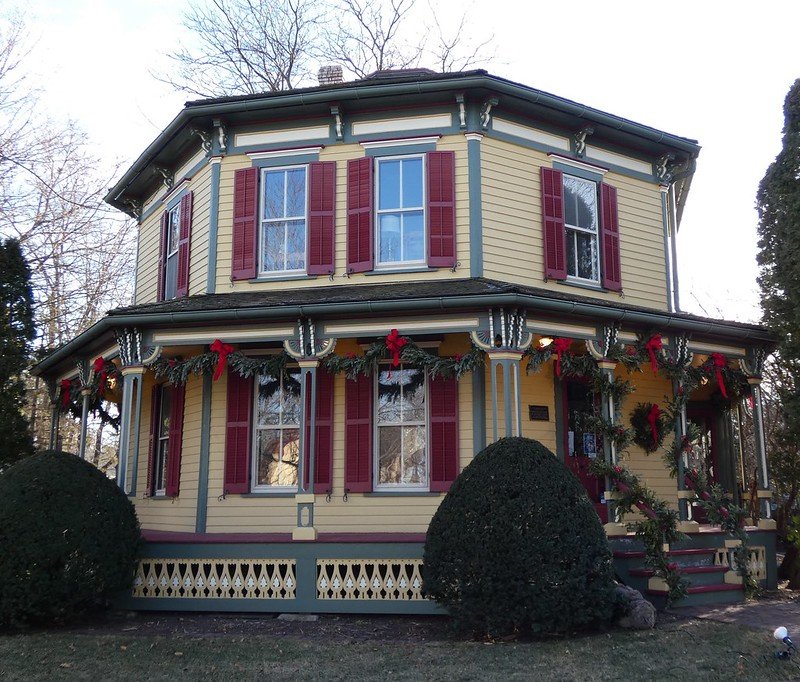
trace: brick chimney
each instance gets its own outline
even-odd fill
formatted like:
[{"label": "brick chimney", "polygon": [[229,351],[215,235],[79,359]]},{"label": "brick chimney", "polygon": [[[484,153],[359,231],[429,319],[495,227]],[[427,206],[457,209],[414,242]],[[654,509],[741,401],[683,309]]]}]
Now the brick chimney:
[{"label": "brick chimney", "polygon": [[318,82],[320,86],[330,85],[344,82],[343,81],[343,73],[341,65],[328,65],[320,67],[318,74]]}]

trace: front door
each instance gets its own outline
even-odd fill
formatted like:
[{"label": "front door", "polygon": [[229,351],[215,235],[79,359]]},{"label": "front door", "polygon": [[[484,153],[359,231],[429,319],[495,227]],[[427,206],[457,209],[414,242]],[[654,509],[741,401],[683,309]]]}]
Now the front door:
[{"label": "front door", "polygon": [[566,465],[580,480],[603,523],[607,522],[608,518],[606,505],[602,503],[605,486],[604,480],[589,473],[589,467],[593,459],[603,456],[602,436],[592,431],[591,420],[598,413],[599,407],[587,383],[579,380],[564,380],[564,412],[566,416],[566,427],[564,435],[564,448]]}]

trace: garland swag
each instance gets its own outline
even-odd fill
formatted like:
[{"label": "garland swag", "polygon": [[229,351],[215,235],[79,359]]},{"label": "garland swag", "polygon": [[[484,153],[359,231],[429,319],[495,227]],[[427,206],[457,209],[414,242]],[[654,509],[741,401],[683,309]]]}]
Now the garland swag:
[{"label": "garland swag", "polygon": [[370,376],[378,372],[382,361],[391,358],[393,367],[398,367],[401,362],[409,364],[426,371],[432,379],[438,376],[453,377],[457,379],[481,366],[483,361],[483,354],[476,348],[464,354],[456,354],[452,357],[442,357],[434,355],[419,347],[409,337],[401,337],[396,329],[392,329],[386,337],[379,338],[364,350],[363,354],[349,353],[345,355],[331,354],[325,361],[326,368],[333,374],[344,373],[348,379],[354,379],[359,375]]},{"label": "garland swag", "polygon": [[226,366],[244,378],[248,378],[257,375],[267,375],[275,378],[282,377],[288,380],[287,367],[291,359],[285,351],[274,355],[259,357],[250,357],[216,339],[208,352],[185,359],[179,358],[159,358],[152,366],[157,377],[165,377],[168,382],[174,385],[185,384],[190,375],[211,375],[214,380],[218,379]]},{"label": "garland swag", "polygon": [[111,415],[104,404],[108,397],[109,384],[121,381],[122,374],[114,363],[100,356],[92,364],[91,380],[87,385],[83,386],[78,378],[62,380],[59,386],[59,403],[62,412],[68,413],[77,420],[82,418],[82,389],[90,389],[88,409],[91,414],[100,419],[102,424],[108,424],[117,430],[119,426],[119,418]]}]

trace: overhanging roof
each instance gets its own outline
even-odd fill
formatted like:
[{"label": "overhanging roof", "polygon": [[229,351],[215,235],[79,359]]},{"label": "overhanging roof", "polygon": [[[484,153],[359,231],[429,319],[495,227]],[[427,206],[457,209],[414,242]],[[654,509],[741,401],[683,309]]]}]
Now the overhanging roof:
[{"label": "overhanging roof", "polygon": [[197,147],[197,140],[189,130],[193,127],[210,130],[214,119],[224,119],[228,125],[243,125],[275,119],[306,117],[329,117],[331,104],[341,104],[347,115],[373,108],[396,106],[400,96],[404,104],[421,106],[441,104],[443,94],[465,93],[481,100],[496,95],[502,97],[501,110],[509,109],[536,120],[545,121],[573,132],[590,123],[595,128],[594,139],[636,150],[656,157],[668,153],[676,154],[680,159],[689,160],[697,157],[700,148],[695,140],[670,134],[537,89],[477,70],[454,73],[427,73],[415,70],[410,73],[398,72],[387,77],[362,79],[357,81],[277,92],[190,101],[108,192],[106,201],[120,210],[129,211],[124,199],[144,197],[154,180],[152,173],[145,172],[153,164],[173,166]]},{"label": "overhanging roof", "polygon": [[44,374],[68,359],[89,353],[104,339],[110,339],[114,329],[136,326],[142,328],[164,327],[177,328],[188,325],[216,324],[228,322],[253,323],[275,319],[323,318],[397,314],[404,312],[431,313],[470,309],[483,311],[494,306],[518,307],[541,314],[598,323],[617,323],[629,328],[672,333],[688,333],[698,338],[743,344],[774,346],[776,336],[762,326],[707,318],[686,313],[659,312],[647,308],[481,278],[395,283],[313,287],[298,289],[199,295],[158,303],[144,304],[115,309],[88,330],[52,353],[32,369],[34,374]]}]

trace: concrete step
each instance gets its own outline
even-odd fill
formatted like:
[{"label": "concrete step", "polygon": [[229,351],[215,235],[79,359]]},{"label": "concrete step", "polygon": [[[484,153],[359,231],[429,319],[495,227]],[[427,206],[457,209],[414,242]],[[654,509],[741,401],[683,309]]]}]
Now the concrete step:
[{"label": "concrete step", "polygon": [[[690,580],[692,586],[711,585],[720,584],[728,568],[723,566],[690,566],[681,568],[681,573]],[[644,568],[631,568],[627,574],[633,578],[642,578],[647,579],[655,575],[655,570]]]},{"label": "concrete step", "polygon": [[[702,585],[689,587],[685,598],[672,605],[676,609],[682,607],[709,604],[734,603],[743,601],[745,597],[743,585],[725,584],[713,584],[711,585]],[[647,589],[645,593],[645,597],[654,601],[664,602],[667,594],[667,590],[659,590]]]}]

